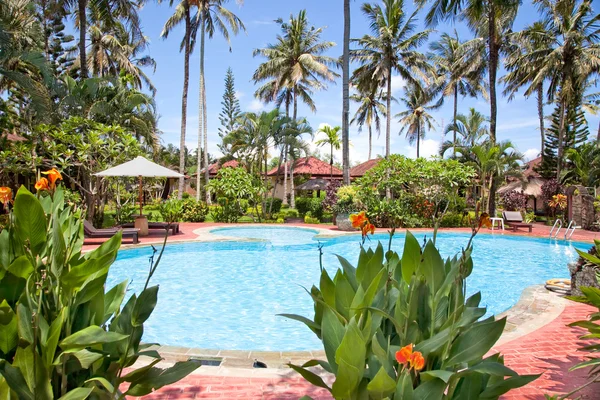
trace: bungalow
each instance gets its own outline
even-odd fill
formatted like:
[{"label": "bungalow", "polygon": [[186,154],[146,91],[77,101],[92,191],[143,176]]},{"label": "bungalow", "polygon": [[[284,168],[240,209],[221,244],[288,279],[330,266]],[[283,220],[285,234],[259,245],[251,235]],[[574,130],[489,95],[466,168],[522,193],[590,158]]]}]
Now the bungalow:
[{"label": "bungalow", "polygon": [[351,179],[354,179],[362,177],[367,171],[377,166],[378,164],[381,160],[381,158],[375,158],[377,159],[372,159],[357,165],[350,169],[350,175]]},{"label": "bungalow", "polygon": [[498,193],[500,196],[513,190],[520,191],[529,196],[527,204],[527,209],[534,210],[535,213],[543,213],[545,209],[542,196],[542,186],[546,180],[536,171],[541,163],[542,159],[540,156],[524,164],[523,179],[513,179],[508,181],[507,184],[498,189]]},{"label": "bungalow", "polygon": [[[338,180],[342,179],[342,171],[334,166],[332,166],[328,163],[311,156],[309,157],[299,158],[293,163],[294,168],[293,169],[294,178],[301,176],[307,180]],[[286,165],[282,164],[279,168],[275,167],[267,173],[273,187],[278,178],[278,181],[275,197],[282,199],[284,198],[284,189],[283,185],[285,172],[287,168],[288,178],[291,171],[290,168],[292,164],[289,160]],[[291,184],[288,188],[288,193],[292,189]]]}]

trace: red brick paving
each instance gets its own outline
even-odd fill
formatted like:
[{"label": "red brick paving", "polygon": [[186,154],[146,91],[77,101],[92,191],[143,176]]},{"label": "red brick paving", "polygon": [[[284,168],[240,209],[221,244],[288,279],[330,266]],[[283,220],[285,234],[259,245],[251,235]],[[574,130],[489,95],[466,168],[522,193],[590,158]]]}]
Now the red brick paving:
[{"label": "red brick paving", "polygon": [[[512,391],[502,398],[511,399],[544,399],[544,394],[565,394],[586,382],[587,374],[585,369],[568,372],[569,368],[584,360],[585,354],[578,349],[584,344],[579,338],[583,331],[577,328],[570,328],[565,325],[577,320],[584,319],[593,311],[592,307],[570,302],[561,315],[550,323],[526,336],[504,344],[493,350],[505,354],[505,364],[522,374],[542,374],[541,377],[526,387]],[[149,399],[250,399],[276,400],[297,399],[307,394],[315,399],[331,399],[327,391],[314,387],[299,377],[293,377],[277,379],[267,378],[248,378],[193,375],[176,384],[145,397]],[[191,232],[197,228],[226,225],[215,223],[181,223],[179,235],[169,236],[169,242],[193,240],[198,237]],[[485,234],[501,234],[540,237],[548,237],[550,227],[536,223],[532,233],[520,230],[516,233],[509,231],[481,231]],[[571,239],[578,241],[590,241],[600,238],[600,233],[581,230],[577,230]],[[600,399],[600,383],[587,388],[578,394],[583,399]],[[150,236],[139,239],[142,244],[162,242],[163,236],[157,232]],[[297,224],[300,226],[336,230],[333,225],[319,225]],[[101,241],[86,240],[86,249],[94,249]],[[468,228],[440,229],[453,231],[470,232]],[[386,229],[377,229],[384,233]]]}]

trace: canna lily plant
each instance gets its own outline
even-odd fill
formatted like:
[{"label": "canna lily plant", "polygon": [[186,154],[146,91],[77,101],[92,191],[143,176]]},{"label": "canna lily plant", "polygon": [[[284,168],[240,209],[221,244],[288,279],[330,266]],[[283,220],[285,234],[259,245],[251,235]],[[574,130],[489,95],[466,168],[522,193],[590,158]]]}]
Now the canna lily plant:
[{"label": "canna lily plant", "polygon": [[[124,281],[105,292],[105,285],[108,272],[117,255],[121,242],[121,234],[117,234],[93,251],[83,254],[83,224],[64,203],[64,191],[56,183],[61,174],[52,170],[35,185],[40,190],[50,190],[49,195],[38,198],[22,187],[17,193],[8,227],[0,231],[0,399],[63,400],[104,399],[123,399],[127,396],[142,396],[181,379],[200,366],[200,361],[180,362],[169,368],[163,369],[155,365],[163,359],[150,345],[141,343],[145,322],[150,316],[157,302],[158,286],[149,283],[161,257],[151,262],[149,274],[143,291],[126,299],[128,280]],[[136,369],[134,365],[141,356],[151,360],[145,365]]]},{"label": "canna lily plant", "polygon": [[[312,319],[292,314],[282,315],[303,322],[323,343],[326,359],[310,361],[302,365],[289,365],[312,384],[327,389],[335,399],[353,400],[364,399],[496,399],[512,389],[524,386],[539,376],[535,375],[521,376],[504,365],[502,355],[488,353],[499,338],[506,324],[506,318],[485,317],[486,309],[480,306],[480,292],[467,297],[466,280],[473,270],[471,241],[481,227],[489,223],[488,217],[483,215],[472,227],[473,233],[466,248],[454,257],[444,260],[431,240],[421,247],[413,235],[407,231],[402,255],[391,250],[391,237],[387,252],[380,242],[375,250],[362,247],[356,267],[338,255],[341,266],[332,277],[322,266],[319,286],[313,286],[309,292],[314,302],[314,315]],[[319,366],[336,377],[331,387],[311,367]],[[365,227],[369,223],[364,216],[354,215],[353,220]]]}]

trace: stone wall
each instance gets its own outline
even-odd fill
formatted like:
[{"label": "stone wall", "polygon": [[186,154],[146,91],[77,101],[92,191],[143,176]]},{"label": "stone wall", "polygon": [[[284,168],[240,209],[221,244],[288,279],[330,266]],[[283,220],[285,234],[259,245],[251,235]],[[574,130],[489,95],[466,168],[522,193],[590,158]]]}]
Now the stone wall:
[{"label": "stone wall", "polygon": [[579,287],[593,287],[600,288],[600,285],[597,278],[596,273],[600,271],[598,267],[586,264],[581,267],[577,262],[573,262],[568,265],[571,276],[571,295],[576,296],[581,296],[583,295]]},{"label": "stone wall", "polygon": [[590,195],[585,187],[577,185],[574,185],[567,188],[565,192],[567,196],[568,206],[567,208],[568,212],[565,224],[568,224],[571,220],[575,221],[576,225],[586,229],[590,228],[595,221],[594,201],[594,197]]}]

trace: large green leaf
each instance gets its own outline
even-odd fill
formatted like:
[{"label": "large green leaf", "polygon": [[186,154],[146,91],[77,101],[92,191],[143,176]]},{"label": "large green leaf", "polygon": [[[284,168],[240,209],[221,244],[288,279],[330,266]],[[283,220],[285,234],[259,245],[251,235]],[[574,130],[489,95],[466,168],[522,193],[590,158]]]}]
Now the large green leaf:
[{"label": "large green leaf", "polygon": [[436,293],[441,286],[444,280],[444,263],[438,251],[431,240],[427,242],[427,243],[423,251],[423,262],[421,262],[418,268],[418,272],[424,275],[432,293]]},{"label": "large green leaf", "polygon": [[105,294],[104,309],[104,318],[103,323],[107,322],[111,317],[114,314],[119,312],[122,302],[126,293],[128,283],[130,279],[126,279],[111,289]]},{"label": "large green leaf", "polygon": [[20,369],[16,368],[11,365],[5,360],[0,360],[0,373],[5,379],[11,389],[16,392],[20,400],[34,400],[33,394],[30,390]]},{"label": "large green leaf", "polygon": [[[88,302],[97,296],[104,292],[104,287],[106,280],[107,274],[100,274],[100,277],[95,274],[87,279],[83,284],[76,294],[74,303],[72,307],[75,307]],[[104,317],[104,313],[102,311],[102,317]],[[104,308],[102,305],[102,309]]]},{"label": "large green leaf", "polygon": [[404,281],[408,284],[410,284],[413,275],[417,269],[420,263],[421,259],[421,252],[419,244],[417,240],[411,232],[407,230],[401,264],[402,274]]},{"label": "large green leaf", "polygon": [[396,381],[388,375],[384,367],[381,367],[373,379],[368,383],[367,388],[371,399],[382,400],[386,398],[394,392],[396,388]]},{"label": "large green leaf", "polygon": [[5,355],[15,348],[18,342],[18,324],[17,319],[12,309],[5,299],[0,304],[0,351],[2,351]]},{"label": "large green leaf", "polygon": [[538,378],[541,374],[539,375],[526,375],[516,376],[510,377],[504,380],[486,388],[480,395],[480,399],[495,399],[513,389],[515,389],[526,385]]},{"label": "large green leaf", "polygon": [[365,366],[366,350],[366,344],[354,317],[347,325],[342,341],[336,352],[335,359],[338,365],[338,370],[336,376],[336,380],[332,387],[332,392],[334,396],[344,398],[349,396],[352,391],[356,389],[362,380]]},{"label": "large green leaf", "polygon": [[282,317],[287,318],[298,321],[303,323],[309,328],[314,331],[320,330],[322,328],[313,321],[303,316],[298,315],[294,314],[277,314],[277,315]]},{"label": "large green leaf", "polygon": [[128,335],[124,335],[116,332],[108,332],[98,326],[90,326],[67,337],[60,342],[60,346],[62,349],[83,348],[93,346],[99,344],[119,342],[128,338]]},{"label": "large green leaf", "polygon": [[326,389],[331,392],[331,388],[326,384],[320,376],[309,370],[301,366],[297,366],[293,364],[289,363],[288,366],[297,372],[306,380],[315,386],[321,387]]},{"label": "large green leaf", "polygon": [[47,223],[45,214],[41,205],[37,198],[22,186],[17,193],[15,200],[13,211],[15,218],[15,223],[17,227],[17,232],[22,242],[28,244],[34,255],[38,255],[42,250],[46,244],[47,232]]},{"label": "large green leaf", "polygon": [[441,400],[443,396],[446,386],[445,382],[440,379],[433,379],[421,383],[414,391],[414,398],[420,400]]},{"label": "large green leaf", "polygon": [[8,268],[8,272],[17,277],[25,279],[29,279],[28,278],[34,270],[34,268],[31,263],[27,256],[23,255],[13,260],[13,261]]},{"label": "large green leaf", "polygon": [[89,397],[89,395],[93,392],[93,388],[75,388],[59,398],[59,400],[84,400]]},{"label": "large green leaf", "polygon": [[146,374],[136,381],[131,383],[125,395],[136,396],[142,396],[150,393],[154,390],[158,389],[166,385],[169,385],[182,379],[201,366],[201,360],[190,360],[183,362],[178,362],[173,366],[167,369],[153,368]]},{"label": "large green leaf", "polygon": [[326,307],[323,312],[323,315],[321,329],[322,339],[327,359],[334,373],[337,373],[336,351],[339,347],[343,339],[345,330],[343,325],[333,311]]},{"label": "large green leaf", "polygon": [[498,340],[503,330],[506,323],[506,317],[496,321],[483,321],[475,324],[459,335],[452,345],[449,353],[449,357],[444,363],[444,367],[449,367],[457,364],[473,362],[478,360],[486,354]]},{"label": "large green leaf", "polygon": [[55,356],[56,350],[60,336],[64,321],[65,315],[68,315],[69,307],[64,307],[60,313],[52,323],[50,326],[47,339],[42,345],[42,349],[43,361],[45,365],[49,368],[53,363]]},{"label": "large green leaf", "polygon": [[157,285],[143,290],[137,299],[133,310],[131,322],[133,326],[142,326],[145,321],[149,318],[155,307],[157,303],[157,299],[159,287]]},{"label": "large green leaf", "polygon": [[9,229],[4,229],[0,231],[0,268],[3,270],[2,275],[3,277],[5,269],[8,269],[12,255],[11,254],[10,247]]},{"label": "large green leaf", "polygon": [[18,332],[20,338],[30,344],[34,342],[34,334],[32,324],[32,312],[22,303],[18,303],[17,308]]}]

